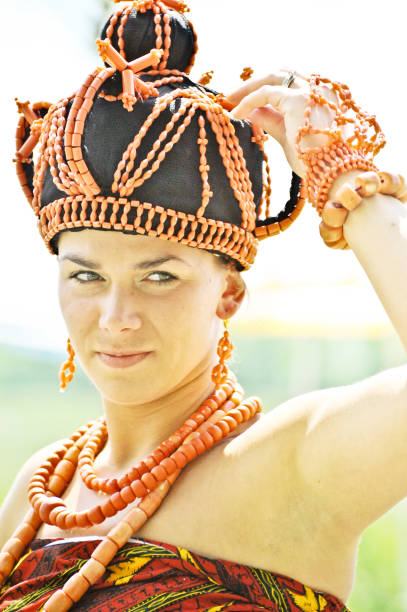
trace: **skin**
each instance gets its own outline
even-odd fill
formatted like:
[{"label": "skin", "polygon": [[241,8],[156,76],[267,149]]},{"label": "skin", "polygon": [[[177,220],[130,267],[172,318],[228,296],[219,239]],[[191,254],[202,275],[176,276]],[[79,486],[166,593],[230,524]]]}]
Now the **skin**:
[{"label": "skin", "polygon": [[[137,535],[183,546],[201,554],[237,561],[290,576],[313,588],[332,593],[346,602],[351,590],[359,540],[366,527],[407,495],[407,367],[400,366],[349,386],[317,391],[287,401],[194,461],[177,481],[164,504]],[[154,238],[88,230],[76,233],[64,232],[60,241],[60,302],[69,333],[84,368],[100,391],[108,423],[109,442],[95,461],[99,475],[114,476],[131,466],[175,430],[213,389],[210,376],[222,319],[233,317],[243,299],[244,287],[239,274],[221,265],[210,253]],[[402,343],[407,349],[407,269],[406,207],[393,197],[379,194],[367,199],[349,215],[344,227],[345,237],[366,272],[389,315]],[[307,82],[299,76],[290,90],[280,86],[285,73],[276,73],[249,84],[229,96],[237,106],[234,115],[253,119],[279,141],[293,169],[301,175],[305,172],[296,154],[294,138],[302,119],[307,97]],[[33,472],[51,450],[40,451],[23,468],[4,505],[0,521],[0,539],[7,539],[28,508],[24,490]],[[102,363],[94,351],[121,349],[153,351],[151,356],[128,370],[113,370]],[[75,476],[65,495],[68,507],[79,511],[96,503],[97,497]],[[169,262],[141,272],[132,268],[141,261],[170,254],[181,257],[186,263]],[[98,263],[98,272],[63,259],[72,252]],[[121,517],[121,513],[86,532],[104,535]],[[46,524],[40,530],[39,537],[67,537],[81,532],[62,533]],[[329,125],[330,114],[318,108],[313,119],[320,127]],[[331,200],[344,180],[352,183],[353,172],[338,178],[330,191]],[[178,281],[161,286],[159,271],[174,274]],[[84,283],[70,278],[78,272]]]},{"label": "skin", "polygon": [[[244,296],[244,284],[239,274],[234,270],[221,265],[215,257],[204,251],[150,237],[125,235],[118,232],[103,233],[86,230],[80,233],[64,232],[59,243],[60,280],[59,285],[60,306],[73,344],[86,373],[101,393],[108,423],[110,439],[106,453],[110,465],[120,468],[151,451],[165,438],[169,436],[214,389],[210,371],[217,360],[216,347],[223,319],[234,314]],[[116,369],[102,362],[99,353],[133,353],[138,351],[152,351],[146,359],[132,367]],[[77,258],[93,261],[98,267],[92,270],[72,261]],[[178,258],[159,264],[150,263],[166,257]],[[126,426],[133,421],[135,427]]]}]

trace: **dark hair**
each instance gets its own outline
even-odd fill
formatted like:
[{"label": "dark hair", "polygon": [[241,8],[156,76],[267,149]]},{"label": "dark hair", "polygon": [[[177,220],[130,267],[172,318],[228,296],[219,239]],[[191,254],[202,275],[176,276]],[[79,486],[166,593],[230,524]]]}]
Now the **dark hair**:
[{"label": "dark hair", "polygon": [[[207,251],[215,256],[218,261],[223,265],[233,267],[240,272],[244,270],[243,266],[242,266],[237,262],[227,255],[225,254],[213,251]],[[64,230],[58,233],[54,236],[50,242],[53,252],[58,255],[58,247],[59,239],[62,233],[67,231],[74,232],[82,231],[89,228],[84,228],[73,228]]]},{"label": "dark hair", "polygon": [[[277,216],[268,218],[263,222],[269,224],[286,219],[295,208],[298,202],[299,193],[301,185],[301,180],[299,176],[292,172],[292,175],[289,198],[283,210],[279,212]],[[225,266],[233,266],[239,273],[245,269],[240,263],[223,253],[214,251],[212,252]],[[54,253],[58,254],[58,243],[61,232],[53,237],[50,242],[50,245]],[[68,230],[63,231],[81,231],[86,228],[72,228]],[[261,221],[259,221],[260,226]]]}]

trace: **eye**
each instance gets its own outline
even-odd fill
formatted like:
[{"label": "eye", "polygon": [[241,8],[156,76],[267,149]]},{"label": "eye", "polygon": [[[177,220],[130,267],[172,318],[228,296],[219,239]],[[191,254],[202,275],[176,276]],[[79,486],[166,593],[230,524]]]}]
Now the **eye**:
[{"label": "eye", "polygon": [[85,283],[98,280],[102,280],[100,276],[96,273],[91,271],[80,271],[75,273],[71,274],[69,278],[71,278],[81,283]]},{"label": "eye", "polygon": [[154,271],[147,276],[145,280],[158,284],[162,284],[171,282],[172,281],[177,280],[177,277],[167,272],[161,271]]}]

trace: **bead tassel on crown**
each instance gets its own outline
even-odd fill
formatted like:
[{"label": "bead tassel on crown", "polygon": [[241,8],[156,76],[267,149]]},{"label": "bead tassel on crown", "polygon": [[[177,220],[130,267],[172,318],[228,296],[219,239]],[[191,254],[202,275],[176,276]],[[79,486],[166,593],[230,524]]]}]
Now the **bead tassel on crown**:
[{"label": "bead tassel on crown", "polygon": [[[188,9],[184,3],[173,0],[139,0],[117,10],[108,21],[104,40],[97,40],[99,52],[107,66],[92,72],[75,94],[51,106],[48,113],[43,112],[51,105],[31,106],[27,103],[18,105],[21,117],[17,131],[17,173],[24,192],[39,219],[39,230],[52,253],[50,242],[57,232],[76,227],[97,227],[130,231],[175,239],[188,245],[214,249],[229,256],[246,268],[252,263],[257,251],[256,241],[285,230],[298,215],[304,203],[298,198],[275,218],[270,217],[270,180],[269,165],[265,155],[265,184],[261,206],[256,210],[251,182],[243,154],[228,112],[234,107],[223,95],[196,88],[181,88],[159,97],[160,87],[184,83],[192,67],[197,50],[197,38],[191,22],[187,22],[193,34],[194,46],[191,58],[185,72],[166,68],[172,44],[170,9],[185,13]],[[120,205],[114,198],[102,197],[100,187],[84,155],[83,139],[86,121],[97,99],[113,102],[120,100],[127,111],[131,113],[137,101],[155,97],[157,101],[152,112],[125,151],[114,173],[111,191],[118,194]],[[202,183],[201,201],[194,216],[131,199],[134,190],[151,178],[191,123],[196,114],[199,125],[198,145]],[[207,219],[204,215],[213,195],[209,179],[210,166],[207,161],[208,129],[215,135],[221,157],[242,218],[240,227],[218,220]],[[134,10],[140,13],[153,12],[155,47],[137,59],[126,59],[126,26]],[[139,156],[140,146],[148,130],[176,99],[182,99],[182,104],[144,159]],[[42,207],[41,198],[44,180],[49,170],[56,188],[67,195]],[[122,76],[122,93],[114,96],[103,89],[117,71]],[[263,151],[265,138],[263,131],[253,124],[253,140]],[[38,160],[31,186],[32,151],[39,144]],[[138,213],[132,225],[128,223],[128,214],[136,206]],[[251,75],[252,69],[246,67],[241,76],[245,79]],[[147,223],[142,227],[140,220],[146,210],[148,214]],[[171,221],[168,233],[164,235],[164,227],[169,217]],[[192,223],[190,233],[184,234],[187,223]],[[211,74],[207,73],[203,82],[207,82]]]}]

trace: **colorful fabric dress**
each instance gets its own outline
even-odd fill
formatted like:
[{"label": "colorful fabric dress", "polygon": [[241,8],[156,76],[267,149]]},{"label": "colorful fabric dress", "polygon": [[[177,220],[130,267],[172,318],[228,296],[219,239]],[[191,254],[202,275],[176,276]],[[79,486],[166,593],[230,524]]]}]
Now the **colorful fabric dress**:
[{"label": "colorful fabric dress", "polygon": [[[142,539],[131,539],[118,553],[109,565],[103,579],[89,590],[72,609],[78,612],[92,611],[127,612],[152,612],[164,610],[170,612],[182,610],[216,612],[226,611],[255,612],[266,610],[277,612],[349,612],[347,607],[334,596],[314,590],[286,576],[228,561],[206,558],[179,547]],[[39,611],[52,593],[63,585],[73,573],[77,572],[90,556],[101,539],[95,538],[74,538],[55,540],[34,540],[29,551],[21,560],[0,592],[0,611],[5,612],[21,611],[30,612]]]}]

